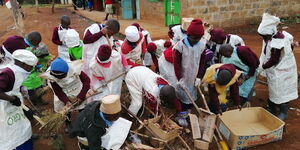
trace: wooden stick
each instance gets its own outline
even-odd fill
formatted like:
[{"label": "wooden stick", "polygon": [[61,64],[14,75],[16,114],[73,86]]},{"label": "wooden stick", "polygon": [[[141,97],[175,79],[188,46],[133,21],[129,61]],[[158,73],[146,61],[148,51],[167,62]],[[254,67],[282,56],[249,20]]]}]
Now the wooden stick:
[{"label": "wooden stick", "polygon": [[[96,89],[95,91],[97,91],[102,88],[106,86],[111,82],[126,74],[126,72],[122,72],[122,73],[109,80],[103,85]],[[85,99],[87,99],[98,94],[102,93],[104,91],[101,91],[94,93],[86,97]]]},{"label": "wooden stick", "polygon": [[[203,102],[205,105],[206,109],[210,112],[210,110],[208,106],[204,95],[201,89],[200,88],[199,86],[198,88],[197,88],[202,98]],[[218,128],[217,127],[216,125],[215,127],[216,131],[218,136],[221,141],[224,141],[223,138],[220,133]]]},{"label": "wooden stick", "polygon": [[193,99],[186,89],[186,88],[181,85],[180,84],[181,87],[184,91],[188,97],[190,101],[194,106],[195,107],[197,112],[199,113],[197,114],[201,114],[200,109],[194,101]]},{"label": "wooden stick", "polygon": [[215,135],[213,136],[215,141],[216,141],[218,149],[218,150],[222,150],[220,145],[218,141],[216,136]]},{"label": "wooden stick", "polygon": [[133,118],[134,118],[142,125],[153,135],[157,137],[159,137],[147,126],[146,126],[144,122],[140,120],[137,116],[128,109],[127,108],[124,104],[121,104],[124,109],[129,113],[129,115],[133,116]]},{"label": "wooden stick", "polygon": [[135,131],[130,130],[131,133],[136,134],[143,137],[148,138],[150,138],[157,141],[162,142],[166,142],[164,140],[150,136],[139,133]]},{"label": "wooden stick", "polygon": [[24,96],[24,99],[28,101],[34,110],[37,111],[38,114],[41,115],[40,112],[41,112],[40,109],[37,108],[33,103],[30,98],[27,97],[26,99]]},{"label": "wooden stick", "polygon": [[[45,124],[41,119],[41,118],[36,115],[33,115],[33,119],[34,117],[43,127]],[[23,110],[27,111],[31,110],[26,106],[23,104],[21,105],[22,109],[25,109]]]},{"label": "wooden stick", "polygon": [[108,34],[106,34],[105,37],[107,41],[109,46],[110,46],[111,49],[112,47],[112,46],[108,37]]},{"label": "wooden stick", "polygon": [[201,89],[200,90],[200,86],[197,87],[197,88],[200,94],[206,109],[209,111],[211,110],[209,108],[207,102],[203,93]]},{"label": "wooden stick", "polygon": [[165,119],[164,120],[161,126],[161,128],[163,128],[168,120],[175,114],[171,114],[170,116]]},{"label": "wooden stick", "polygon": [[[151,134],[154,136],[159,138],[159,136],[154,133],[149,127],[145,125],[143,121],[142,121],[133,113],[129,110],[127,108],[124,104],[120,104],[122,105],[122,109],[123,108],[132,116],[141,124],[146,128],[146,131],[147,129],[150,133]],[[167,147],[172,150],[172,148],[166,143],[168,142],[164,142]]]},{"label": "wooden stick", "polygon": [[181,140],[188,150],[192,150],[191,149],[184,139],[179,135],[178,134],[178,138]]}]

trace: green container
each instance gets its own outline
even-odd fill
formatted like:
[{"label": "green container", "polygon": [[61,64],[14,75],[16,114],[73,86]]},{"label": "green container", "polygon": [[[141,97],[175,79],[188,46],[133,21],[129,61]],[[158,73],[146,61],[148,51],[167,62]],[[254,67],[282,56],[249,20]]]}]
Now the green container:
[{"label": "green container", "polygon": [[180,16],[180,10],[181,6],[180,4],[180,0],[164,0],[164,4],[165,20],[165,25],[168,26],[174,24],[180,24],[181,19]]}]

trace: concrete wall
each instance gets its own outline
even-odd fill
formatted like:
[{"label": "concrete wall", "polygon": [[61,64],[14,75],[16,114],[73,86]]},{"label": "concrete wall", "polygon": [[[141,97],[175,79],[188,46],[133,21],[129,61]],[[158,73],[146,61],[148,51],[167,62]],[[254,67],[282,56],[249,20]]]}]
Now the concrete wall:
[{"label": "concrete wall", "polygon": [[[259,22],[263,13],[268,10],[280,16],[280,17],[290,15],[296,13],[300,13],[300,0],[181,0],[181,17],[187,17],[200,18],[207,22],[211,23],[215,26],[224,27],[241,25],[246,24],[254,24]],[[157,2],[150,2],[147,0],[140,0],[140,9],[141,19],[152,20],[161,24],[164,24],[164,8],[163,1]]]},{"label": "concrete wall", "polygon": [[140,15],[142,20],[150,20],[156,22],[154,23],[164,24],[164,3],[163,1],[155,2],[150,2],[147,0],[139,0],[140,6]]},{"label": "concrete wall", "polygon": [[187,17],[200,18],[207,22],[211,23],[215,26],[224,27],[258,23],[261,19],[261,15],[267,10],[280,16],[285,16],[290,15],[296,13],[300,13],[300,0],[181,0],[181,17]]}]

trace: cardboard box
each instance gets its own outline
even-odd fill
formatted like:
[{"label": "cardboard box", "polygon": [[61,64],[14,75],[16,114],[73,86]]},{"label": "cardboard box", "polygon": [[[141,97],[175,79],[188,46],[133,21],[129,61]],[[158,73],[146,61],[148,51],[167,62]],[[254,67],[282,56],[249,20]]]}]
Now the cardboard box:
[{"label": "cardboard box", "polygon": [[147,125],[155,135],[156,135],[161,139],[167,141],[171,140],[175,138],[179,135],[180,131],[178,130],[182,128],[175,123],[175,122],[170,119],[166,120],[167,121],[163,120],[163,122],[165,121],[164,125],[165,124],[169,124],[167,125],[173,128],[172,129],[171,131],[166,131],[160,128],[157,124],[162,121],[162,117],[160,116],[157,117],[152,119],[150,119],[147,121]]},{"label": "cardboard box", "polygon": [[240,112],[239,110],[235,110],[224,112],[222,116],[219,116],[217,123],[217,127],[218,127],[221,133],[227,141],[227,143],[231,149],[241,149],[245,148],[277,141],[282,139],[283,129],[285,123],[267,111],[263,108],[259,107],[252,107],[248,108],[243,108]]}]

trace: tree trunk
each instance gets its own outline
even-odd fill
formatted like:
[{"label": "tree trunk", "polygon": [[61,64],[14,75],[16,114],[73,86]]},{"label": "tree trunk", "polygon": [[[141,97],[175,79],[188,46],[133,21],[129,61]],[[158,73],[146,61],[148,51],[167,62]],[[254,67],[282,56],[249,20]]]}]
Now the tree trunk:
[{"label": "tree trunk", "polygon": [[38,0],[35,0],[35,3],[37,12],[39,12],[39,5]]},{"label": "tree trunk", "polygon": [[52,0],[52,13],[54,13],[55,0]]},{"label": "tree trunk", "polygon": [[23,19],[20,8],[19,4],[14,0],[9,0],[11,4],[12,7],[11,10],[15,25],[15,27],[18,32],[21,36],[22,36],[26,35],[24,33],[24,26]]}]

